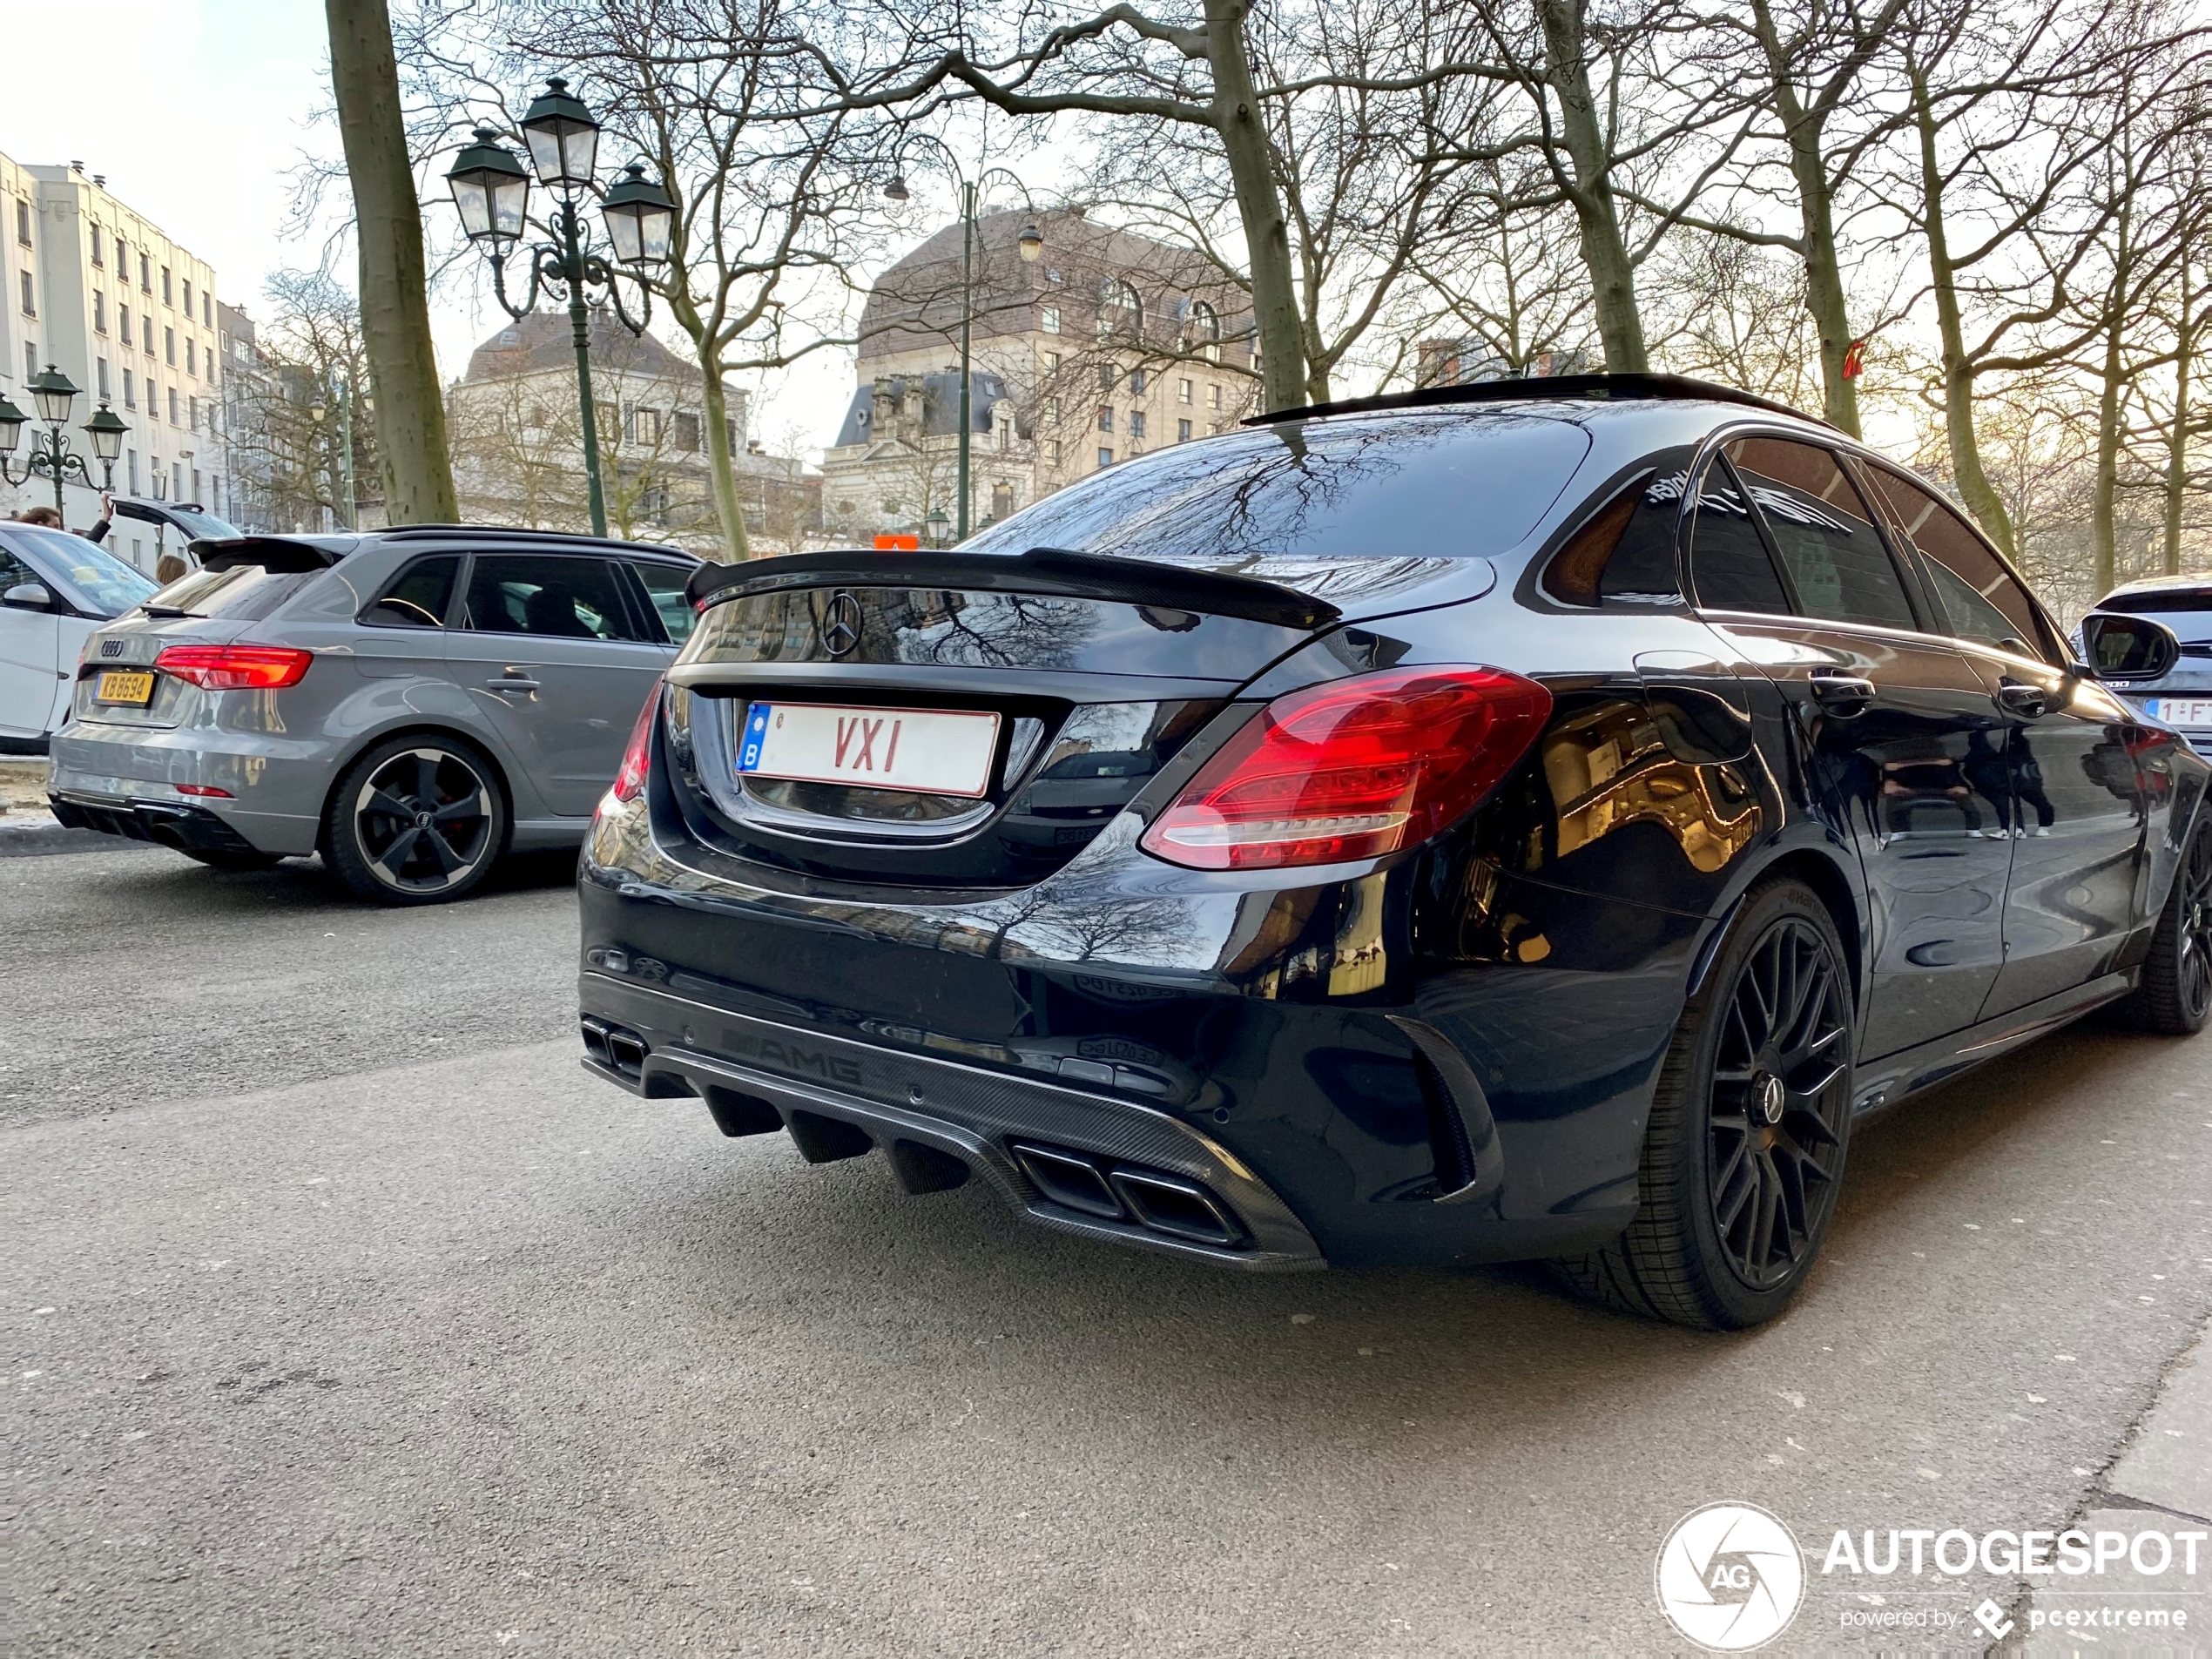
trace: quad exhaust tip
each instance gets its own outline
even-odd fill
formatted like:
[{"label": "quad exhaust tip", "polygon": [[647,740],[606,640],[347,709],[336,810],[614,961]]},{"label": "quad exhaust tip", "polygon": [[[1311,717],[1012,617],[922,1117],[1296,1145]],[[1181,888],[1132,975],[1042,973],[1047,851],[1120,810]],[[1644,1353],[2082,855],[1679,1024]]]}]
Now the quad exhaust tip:
[{"label": "quad exhaust tip", "polygon": [[1164,1171],[1121,1163],[1064,1148],[1016,1141],[1008,1149],[1024,1174],[1050,1203],[1084,1215],[1132,1224],[1154,1233],[1219,1248],[1240,1249],[1250,1243],[1244,1229],[1229,1208],[1202,1184]]}]

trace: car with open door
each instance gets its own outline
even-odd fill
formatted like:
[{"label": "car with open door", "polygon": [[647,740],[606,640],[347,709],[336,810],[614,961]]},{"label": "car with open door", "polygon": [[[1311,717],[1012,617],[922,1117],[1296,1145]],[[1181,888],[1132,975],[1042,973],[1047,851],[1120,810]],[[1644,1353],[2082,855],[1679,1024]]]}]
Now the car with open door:
[{"label": "car with open door", "polygon": [[153,582],[84,537],[49,528],[10,522],[0,523],[0,753],[44,754],[52,734],[68,718],[76,671],[85,643],[102,624],[123,614],[155,591]]},{"label": "car with open door", "polygon": [[1774,1316],[1807,1282],[1845,1177],[1855,1123],[2098,1007],[2175,1036],[2196,1032],[2212,1005],[2212,848],[2202,759],[2114,691],[2172,669],[2176,642],[2153,617],[2103,617],[2078,662],[2040,603],[1942,492],[1827,426],[1743,393],[1661,376],[1581,376],[1462,387],[1289,412],[1119,464],[1050,496],[949,551],[813,553],[697,572],[698,624],[640,719],[583,849],[580,996],[586,1066],[644,1097],[699,1099],[727,1136],[782,1132],[813,1162],[880,1152],[910,1193],[981,1180],[1042,1226],[1250,1270],[1545,1258],[1581,1291],[1696,1327],[1743,1327]]},{"label": "car with open door", "polygon": [[621,761],[626,734],[695,618],[683,590],[698,560],[676,549],[545,532],[433,526],[325,536],[246,536],[195,542],[199,566],[92,633],[71,675],[69,723],[52,739],[51,804],[64,823],[163,843],[216,868],[252,869],[314,853],[360,896],[394,905],[447,901],[472,890],[504,852],[576,846]]}]

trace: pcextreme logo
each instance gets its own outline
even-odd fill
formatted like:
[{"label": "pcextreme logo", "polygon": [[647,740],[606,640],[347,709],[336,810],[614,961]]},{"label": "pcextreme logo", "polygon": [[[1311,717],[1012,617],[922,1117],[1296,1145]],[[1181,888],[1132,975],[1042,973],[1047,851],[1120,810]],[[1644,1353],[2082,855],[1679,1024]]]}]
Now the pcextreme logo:
[{"label": "pcextreme logo", "polygon": [[1655,1586],[1661,1609],[1683,1638],[1711,1652],[1743,1652],[1764,1646],[1788,1629],[1802,1604],[1805,1587],[1804,1561],[1795,1536],[1778,1517],[1754,1505],[1717,1501],[1694,1510],[1676,1522],[1661,1547],[1655,1569]]}]

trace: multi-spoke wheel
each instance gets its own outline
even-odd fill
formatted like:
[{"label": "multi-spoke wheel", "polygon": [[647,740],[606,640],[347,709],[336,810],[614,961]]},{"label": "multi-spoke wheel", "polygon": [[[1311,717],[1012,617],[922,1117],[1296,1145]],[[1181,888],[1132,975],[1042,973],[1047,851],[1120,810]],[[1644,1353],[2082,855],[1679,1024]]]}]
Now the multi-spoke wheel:
[{"label": "multi-spoke wheel", "polygon": [[1830,913],[1813,893],[1793,880],[1776,880],[1746,898],[1700,988],[1688,1004],[1656,1088],[1639,1179],[1640,1213],[1619,1241],[1589,1256],[1557,1264],[1575,1287],[1620,1307],[1703,1328],[1742,1328],[1774,1317],[1803,1283],[1824,1239],[1844,1171],[1850,1123],[1852,1008],[1845,958]]},{"label": "multi-spoke wheel", "polygon": [[2121,1006],[2126,1016],[2140,1028],[2166,1035],[2188,1035],[2202,1028],[2212,1012],[2212,822],[2199,820],[2184,848],[2142,968],[2138,989]]},{"label": "multi-spoke wheel", "polygon": [[501,851],[506,831],[506,806],[488,763],[472,749],[455,742],[404,737],[371,749],[349,768],[333,792],[326,813],[322,846],[329,867],[359,895],[393,904],[429,903],[455,899],[480,882]]}]

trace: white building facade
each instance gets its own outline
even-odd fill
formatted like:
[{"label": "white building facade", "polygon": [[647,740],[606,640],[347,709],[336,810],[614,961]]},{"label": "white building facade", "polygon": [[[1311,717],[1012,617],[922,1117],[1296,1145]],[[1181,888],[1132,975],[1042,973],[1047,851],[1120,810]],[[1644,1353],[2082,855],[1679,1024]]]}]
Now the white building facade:
[{"label": "white building facade", "polygon": [[[30,415],[28,379],[51,363],[84,390],[72,412],[69,442],[91,462],[90,443],[79,428],[105,399],[129,428],[114,473],[115,493],[198,503],[220,516],[230,506],[221,435],[222,368],[219,353],[214,269],[107,190],[103,177],[85,174],[81,164],[26,165],[0,154],[0,392]],[[64,488],[64,518],[71,528],[88,527],[98,512],[98,492],[71,484]],[[51,481],[37,479],[1,496],[10,513],[53,498]],[[26,426],[17,462],[28,453],[31,428]]]}]

